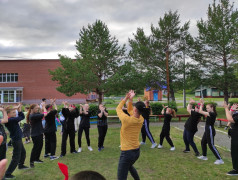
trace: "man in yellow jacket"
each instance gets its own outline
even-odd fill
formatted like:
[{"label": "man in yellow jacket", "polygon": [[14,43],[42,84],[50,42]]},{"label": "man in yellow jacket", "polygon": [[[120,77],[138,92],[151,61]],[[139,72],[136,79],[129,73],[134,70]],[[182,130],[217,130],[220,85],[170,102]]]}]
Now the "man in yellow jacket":
[{"label": "man in yellow jacket", "polygon": [[[146,108],[144,103],[140,101],[136,103],[134,107],[132,106],[133,100],[133,98],[135,95],[134,91],[131,90],[120,103],[116,109],[117,113],[122,125],[121,128],[120,135],[121,153],[118,168],[118,180],[126,180],[128,175],[129,170],[132,176],[135,180],[139,180],[140,179],[138,174],[136,170],[133,166],[133,165],[139,157],[140,153],[140,148],[139,137],[144,119],[141,115],[142,113],[145,109]],[[128,111],[130,115],[130,116],[124,113],[122,109],[127,101],[129,98],[128,107]]]}]

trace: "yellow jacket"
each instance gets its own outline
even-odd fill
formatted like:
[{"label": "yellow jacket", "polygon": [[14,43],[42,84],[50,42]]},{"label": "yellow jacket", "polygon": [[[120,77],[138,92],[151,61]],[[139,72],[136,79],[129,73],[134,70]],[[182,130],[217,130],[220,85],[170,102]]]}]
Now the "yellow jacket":
[{"label": "yellow jacket", "polygon": [[140,144],[139,143],[139,137],[144,119],[141,115],[139,118],[134,117],[133,114],[133,109],[132,102],[129,102],[128,105],[128,113],[132,116],[129,116],[123,112],[122,107],[124,106],[125,102],[126,101],[122,100],[116,109],[117,113],[122,125],[121,127],[120,136],[121,149],[122,151],[131,150],[139,148]]}]

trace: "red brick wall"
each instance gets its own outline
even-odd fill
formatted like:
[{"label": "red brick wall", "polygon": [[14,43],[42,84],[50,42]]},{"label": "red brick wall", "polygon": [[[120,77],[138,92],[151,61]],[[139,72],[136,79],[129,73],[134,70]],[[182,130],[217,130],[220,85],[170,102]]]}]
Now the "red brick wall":
[{"label": "red brick wall", "polygon": [[86,95],[81,94],[79,93],[71,97],[67,97],[67,96],[61,93],[56,90],[57,82],[51,80],[51,76],[49,74],[48,69],[53,70],[60,66],[59,60],[0,60],[0,73],[18,73],[18,83],[0,83],[0,87],[23,87],[23,103],[39,103],[43,97],[47,98],[45,99],[54,98],[58,99],[56,103],[61,103],[61,101],[66,100],[72,103],[83,103],[86,99]]}]

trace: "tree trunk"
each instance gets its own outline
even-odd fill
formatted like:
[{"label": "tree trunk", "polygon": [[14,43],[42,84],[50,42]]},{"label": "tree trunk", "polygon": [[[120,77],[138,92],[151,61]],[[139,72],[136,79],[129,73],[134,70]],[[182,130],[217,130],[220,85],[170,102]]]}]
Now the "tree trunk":
[{"label": "tree trunk", "polygon": [[227,60],[225,54],[223,58],[224,68],[224,92],[223,90],[224,94],[224,101],[228,104],[229,97],[228,92],[228,88],[227,73]]},{"label": "tree trunk", "polygon": [[175,97],[173,88],[171,86],[170,89],[170,96],[172,101],[175,101]]},{"label": "tree trunk", "polygon": [[99,94],[98,103],[101,104],[103,99],[103,94],[104,93],[100,92],[99,91],[98,96]]}]

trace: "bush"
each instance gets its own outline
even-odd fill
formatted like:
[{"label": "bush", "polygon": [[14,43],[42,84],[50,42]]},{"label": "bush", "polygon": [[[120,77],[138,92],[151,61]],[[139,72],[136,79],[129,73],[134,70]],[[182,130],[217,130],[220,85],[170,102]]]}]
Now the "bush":
[{"label": "bush", "polygon": [[90,104],[89,111],[91,112],[91,116],[97,116],[98,109],[98,105],[94,104]]},{"label": "bush", "polygon": [[162,112],[163,107],[161,103],[151,103],[150,105],[152,110],[152,114],[155,115],[161,115],[161,110]]},{"label": "bush", "polygon": [[238,99],[233,99],[229,101],[230,106],[232,106],[234,104],[238,104]]},{"label": "bush", "polygon": [[164,105],[169,107],[170,108],[174,109],[176,113],[178,111],[176,102],[174,101],[170,101],[168,105],[168,103],[165,103]]}]

